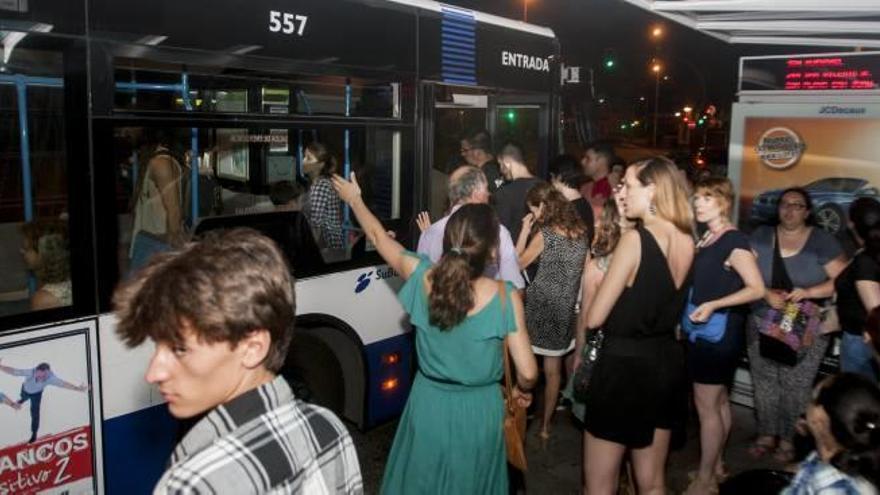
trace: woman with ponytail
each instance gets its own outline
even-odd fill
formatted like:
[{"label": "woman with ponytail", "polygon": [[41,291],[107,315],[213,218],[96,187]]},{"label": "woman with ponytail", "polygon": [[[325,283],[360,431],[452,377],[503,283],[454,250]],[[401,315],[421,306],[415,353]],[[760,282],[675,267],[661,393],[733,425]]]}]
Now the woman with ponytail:
[{"label": "woman with ponytail", "polygon": [[504,414],[499,382],[502,376],[502,342],[506,342],[516,369],[513,397],[524,407],[531,403],[530,390],[536,381],[537,367],[525,327],[522,300],[513,285],[483,276],[485,267],[497,254],[498,220],[490,206],[482,204],[466,204],[452,214],[445,228],[442,257],[434,266],[427,257],[407,251],[389,235],[364,203],[353,172],[349,181],[334,175],[333,185],[342,200],[349,204],[368,239],[387,263],[406,281],[398,296],[414,327],[418,370],[387,461],[381,490],[382,494],[455,493],[506,494],[508,490],[506,456],[502,425]]},{"label": "woman with ponytail", "polygon": [[784,495],[832,494],[849,495],[876,495],[878,481],[880,477],[880,391],[873,381],[861,375],[850,373],[844,373],[824,379],[814,390],[812,403],[807,408],[805,425],[815,440],[816,448],[801,465],[790,486],[781,493]]}]

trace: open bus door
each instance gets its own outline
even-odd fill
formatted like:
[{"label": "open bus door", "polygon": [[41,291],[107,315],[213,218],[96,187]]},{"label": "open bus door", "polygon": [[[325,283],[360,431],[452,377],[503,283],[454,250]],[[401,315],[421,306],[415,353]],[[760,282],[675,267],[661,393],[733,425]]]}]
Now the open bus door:
[{"label": "open bus door", "polygon": [[493,151],[497,151],[505,142],[515,141],[524,147],[527,163],[532,164],[537,175],[544,175],[554,145],[551,114],[552,100],[551,94],[508,93],[494,95],[492,90],[427,83],[423,87],[424,112],[421,131],[423,168],[421,193],[422,203],[420,209],[429,211],[432,219],[440,218],[448,208],[447,185],[449,175],[455,168],[466,163],[461,153],[461,140],[468,135],[481,130],[488,130],[492,137]]}]

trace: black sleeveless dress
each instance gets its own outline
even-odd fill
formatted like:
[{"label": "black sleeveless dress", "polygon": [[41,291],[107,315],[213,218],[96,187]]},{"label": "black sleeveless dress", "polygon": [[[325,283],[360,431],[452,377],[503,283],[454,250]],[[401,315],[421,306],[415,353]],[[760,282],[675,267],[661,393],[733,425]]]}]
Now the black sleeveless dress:
[{"label": "black sleeveless dress", "polygon": [[647,447],[652,443],[655,429],[671,429],[686,420],[687,406],[687,385],[685,371],[683,345],[675,339],[675,328],[686,303],[688,279],[677,289],[665,257],[653,235],[642,227],[638,227],[641,244],[641,257],[639,267],[632,286],[625,288],[610,313],[604,326],[605,340],[587,392],[584,427],[593,436],[635,448]]}]

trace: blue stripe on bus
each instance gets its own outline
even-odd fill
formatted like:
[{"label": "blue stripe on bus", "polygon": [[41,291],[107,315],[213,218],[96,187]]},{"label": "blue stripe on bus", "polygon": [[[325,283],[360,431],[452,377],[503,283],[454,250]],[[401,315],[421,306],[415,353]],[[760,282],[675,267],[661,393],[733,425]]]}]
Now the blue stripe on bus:
[{"label": "blue stripe on bus", "polygon": [[[412,384],[414,365],[414,353],[413,332],[404,334],[367,345],[364,350],[367,361],[369,376],[367,383],[367,414],[366,423],[368,427],[376,425],[394,418],[400,415],[405,405]],[[390,379],[397,379],[397,387],[390,391],[382,391],[382,383]],[[382,362],[382,357],[394,353],[398,354],[398,363],[388,364]]]},{"label": "blue stripe on bus", "polygon": [[443,50],[441,55],[442,57],[443,63],[450,62],[466,63],[472,66],[475,62],[475,58],[473,54],[465,55],[458,54]]},{"label": "blue stripe on bus", "polygon": [[105,481],[105,492],[109,494],[124,493],[128,495],[149,494],[164,471],[176,441],[178,423],[168,412],[166,404],[162,404],[103,421],[103,450]]},{"label": "blue stripe on bus", "polygon": [[448,44],[444,42],[441,46],[441,53],[445,55],[450,54],[471,57],[469,58],[474,58],[476,54],[473,47],[463,47],[459,45],[452,44]]},{"label": "blue stripe on bus", "polygon": [[443,26],[442,31],[442,40],[449,40],[456,41],[464,43],[475,43],[475,34],[472,30],[471,32],[465,31],[455,30],[450,28],[446,26]]}]

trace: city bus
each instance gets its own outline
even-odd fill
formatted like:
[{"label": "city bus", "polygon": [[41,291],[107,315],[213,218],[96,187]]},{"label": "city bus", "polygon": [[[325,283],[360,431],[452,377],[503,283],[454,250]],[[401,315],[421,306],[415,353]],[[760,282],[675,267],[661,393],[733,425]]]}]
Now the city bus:
[{"label": "city bus", "polygon": [[[301,397],[326,406],[358,428],[366,429],[398,416],[405,402],[415,365],[408,319],[395,299],[401,281],[365,241],[346,210],[335,242],[309,221],[308,200],[292,206],[272,203],[278,183],[308,195],[308,177],[314,173],[314,143],[321,143],[342,174],[357,172],[368,205],[405,244],[414,246],[414,213],[428,209],[436,219],[445,211],[445,183],[450,170],[461,163],[460,140],[466,133],[487,129],[498,143],[511,139],[523,144],[540,171],[558,148],[559,43],[550,29],[424,0],[185,1],[84,0],[80,2],[11,0],[0,2],[0,98],[3,140],[0,158],[0,452],[0,493],[146,493],[159,477],[181,429],[143,375],[152,352],[150,344],[127,350],[114,333],[112,290],[154,255],[215,229],[248,226],[272,236],[287,255],[296,281],[297,329],[283,373]],[[50,377],[39,393],[25,392],[23,383],[32,376]]]}]

